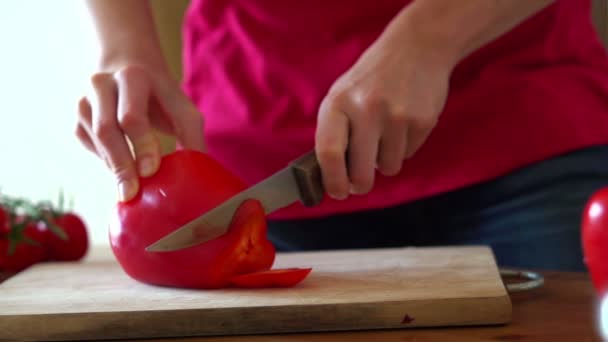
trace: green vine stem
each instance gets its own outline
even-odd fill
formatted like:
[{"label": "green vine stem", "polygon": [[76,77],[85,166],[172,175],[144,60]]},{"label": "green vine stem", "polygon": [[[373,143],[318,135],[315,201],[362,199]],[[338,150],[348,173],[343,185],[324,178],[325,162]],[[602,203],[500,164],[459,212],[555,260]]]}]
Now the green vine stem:
[{"label": "green vine stem", "polygon": [[33,225],[44,224],[50,231],[64,241],[69,238],[63,229],[54,223],[55,219],[64,213],[64,199],[63,190],[60,190],[58,202],[56,206],[50,201],[44,201],[34,202],[23,197],[11,196],[0,192],[0,206],[6,213],[8,217],[8,232],[6,235],[9,241],[8,254],[13,255],[19,243],[23,243],[33,245],[40,245],[40,243],[26,236],[25,231],[28,226]]}]

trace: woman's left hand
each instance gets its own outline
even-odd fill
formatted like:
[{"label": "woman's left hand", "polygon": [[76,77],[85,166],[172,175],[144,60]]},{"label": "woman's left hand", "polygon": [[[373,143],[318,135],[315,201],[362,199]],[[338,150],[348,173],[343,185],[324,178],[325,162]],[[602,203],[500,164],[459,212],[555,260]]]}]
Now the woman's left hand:
[{"label": "woman's left hand", "polygon": [[334,83],[320,106],[316,136],[316,152],[321,167],[324,185],[328,194],[335,199],[344,199],[350,194],[366,194],[373,187],[376,167],[383,175],[395,175],[400,172],[404,159],[413,156],[429,136],[436,124],[446,102],[451,65],[441,57],[437,57],[412,42],[402,35],[385,32],[359,59],[353,66]]}]

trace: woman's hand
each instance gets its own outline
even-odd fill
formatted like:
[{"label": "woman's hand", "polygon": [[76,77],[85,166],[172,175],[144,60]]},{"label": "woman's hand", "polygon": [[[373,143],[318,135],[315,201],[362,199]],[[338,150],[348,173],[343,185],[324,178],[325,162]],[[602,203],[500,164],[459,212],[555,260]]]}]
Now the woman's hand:
[{"label": "woman's hand", "polygon": [[373,186],[375,169],[386,175],[396,175],[400,170],[404,159],[412,156],[420,148],[431,133],[444,107],[447,98],[450,74],[457,63],[473,52],[512,29],[526,19],[552,4],[556,0],[523,0],[501,1],[473,0],[461,1],[437,0],[413,1],[397,15],[380,36],[348,71],[335,82],[320,107],[315,147],[321,167],[324,183],[329,195],[343,200],[349,193],[362,194],[369,192]]},{"label": "woman's hand", "polygon": [[201,114],[182,92],[177,81],[172,78],[165,62],[148,1],[136,0],[87,0],[87,4],[99,41],[101,52],[99,63],[99,71],[92,76],[86,96],[81,99],[78,106],[79,115],[76,134],[83,145],[106,161],[117,180],[119,197],[122,201],[130,200],[139,190],[138,176],[146,177],[155,173],[159,167],[161,155],[160,143],[153,129],[175,137],[184,148],[204,150]]},{"label": "woman's hand", "polygon": [[451,66],[439,59],[434,58],[408,44],[407,40],[384,36],[368,49],[353,66],[334,83],[320,107],[316,137],[316,149],[326,189],[329,195],[342,200],[350,194],[364,194],[370,191],[373,185],[376,167],[383,175],[395,175],[400,172],[404,159],[409,158],[422,146],[436,124],[446,101]]},{"label": "woman's hand", "polygon": [[185,148],[204,150],[201,115],[195,107],[181,91],[177,82],[170,77],[168,72],[141,65],[126,63],[94,74],[91,78],[89,93],[80,100],[78,108],[79,116],[76,131],[76,135],[84,146],[104,160],[117,179],[120,200],[127,201],[137,193],[139,186],[138,175],[145,177],[154,174],[159,167],[161,155],[160,143],[153,129],[175,136]]}]

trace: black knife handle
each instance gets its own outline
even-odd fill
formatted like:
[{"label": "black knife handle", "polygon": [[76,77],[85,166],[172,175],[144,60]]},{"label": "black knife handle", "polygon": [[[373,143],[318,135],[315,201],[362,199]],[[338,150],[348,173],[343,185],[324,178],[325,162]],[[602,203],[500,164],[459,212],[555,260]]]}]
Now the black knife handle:
[{"label": "black knife handle", "polygon": [[314,150],[307,153],[290,163],[299,189],[301,201],[305,207],[311,207],[320,203],[324,196],[325,190],[323,185],[320,167]]}]

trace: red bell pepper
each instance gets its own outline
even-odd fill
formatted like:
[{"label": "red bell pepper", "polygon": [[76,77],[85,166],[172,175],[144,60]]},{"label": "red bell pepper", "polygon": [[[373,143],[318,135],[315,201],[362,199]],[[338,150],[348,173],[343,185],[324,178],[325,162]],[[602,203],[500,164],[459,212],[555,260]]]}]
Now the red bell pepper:
[{"label": "red bell pepper", "polygon": [[[164,286],[191,288],[255,287],[294,286],[305,278],[310,271],[270,271],[275,259],[275,248],[267,238],[267,227],[265,213],[258,200],[245,200],[236,211],[227,233],[213,240],[181,250],[166,252],[149,252],[144,249],[154,242],[246,188],[246,184],[208,155],[200,152],[181,150],[163,157],[159,171],[151,177],[141,178],[140,192],[131,201],[118,203],[109,230],[110,241],[113,252],[121,266],[128,275],[141,282]],[[249,273],[250,277],[240,278]]]}]

